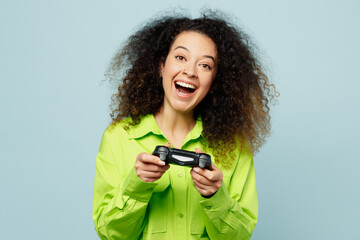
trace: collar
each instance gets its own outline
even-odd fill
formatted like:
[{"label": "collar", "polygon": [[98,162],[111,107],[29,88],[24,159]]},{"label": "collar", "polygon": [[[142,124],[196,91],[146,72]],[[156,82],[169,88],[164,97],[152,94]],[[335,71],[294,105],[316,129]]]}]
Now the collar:
[{"label": "collar", "polygon": [[[157,135],[163,136],[165,137],[162,131],[159,127],[157,123],[153,114],[149,114],[140,118],[140,123],[134,126],[129,126],[129,131],[128,131],[130,140],[131,139],[136,139],[141,138],[150,133]],[[186,142],[192,139],[196,139],[203,135],[202,134],[203,129],[202,120],[199,116],[194,127],[185,138],[185,142]]]}]

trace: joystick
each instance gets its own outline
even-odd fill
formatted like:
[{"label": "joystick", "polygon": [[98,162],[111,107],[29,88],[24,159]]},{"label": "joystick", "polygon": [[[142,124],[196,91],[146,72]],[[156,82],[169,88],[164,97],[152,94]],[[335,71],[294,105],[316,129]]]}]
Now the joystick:
[{"label": "joystick", "polygon": [[177,165],[194,167],[197,166],[211,170],[212,169],[211,160],[211,156],[205,153],[198,153],[174,148],[170,148],[163,146],[158,145],[160,146],[156,146],[155,151],[154,149],[153,155],[158,156],[159,158],[167,163],[177,164]]}]

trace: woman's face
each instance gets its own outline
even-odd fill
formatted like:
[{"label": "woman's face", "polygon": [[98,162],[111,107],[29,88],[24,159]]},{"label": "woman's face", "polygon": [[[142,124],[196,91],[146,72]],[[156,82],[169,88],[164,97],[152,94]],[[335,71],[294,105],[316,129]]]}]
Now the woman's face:
[{"label": "woman's face", "polygon": [[168,55],[164,64],[162,64],[160,69],[163,80],[163,86],[165,94],[163,107],[169,107],[176,111],[185,112],[191,112],[204,98],[208,92],[216,75],[217,65],[217,60],[216,45],[210,38],[203,34],[191,31],[184,31],[177,36],[169,51]]}]

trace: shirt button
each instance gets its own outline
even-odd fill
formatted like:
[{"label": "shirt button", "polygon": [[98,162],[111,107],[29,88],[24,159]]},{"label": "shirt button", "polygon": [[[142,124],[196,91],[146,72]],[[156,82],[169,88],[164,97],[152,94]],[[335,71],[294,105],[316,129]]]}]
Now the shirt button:
[{"label": "shirt button", "polygon": [[154,189],[152,188],[147,188],[146,191],[152,191]]},{"label": "shirt button", "polygon": [[179,216],[181,218],[185,217],[184,216],[184,214],[180,213]]},{"label": "shirt button", "polygon": [[211,206],[206,206],[206,208],[205,206],[206,210],[210,210],[211,208]]},{"label": "shirt button", "polygon": [[183,175],[180,171],[178,174],[179,177],[182,177]]}]

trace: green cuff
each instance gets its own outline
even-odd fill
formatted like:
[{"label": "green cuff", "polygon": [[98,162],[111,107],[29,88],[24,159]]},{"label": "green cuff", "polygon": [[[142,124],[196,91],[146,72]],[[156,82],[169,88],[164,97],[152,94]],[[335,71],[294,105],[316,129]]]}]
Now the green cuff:
[{"label": "green cuff", "polygon": [[144,202],[149,202],[150,199],[154,189],[158,184],[159,183],[151,182],[146,182],[142,181],[136,174],[135,169],[134,167],[130,172],[125,182],[123,187],[124,191],[124,195],[126,195],[130,197],[131,198]]},{"label": "green cuff", "polygon": [[205,212],[209,218],[209,219],[213,219],[218,218],[227,212],[230,207],[231,209],[231,200],[227,191],[227,190],[223,183],[222,185],[218,191],[210,198],[204,198],[200,201],[200,205],[203,207]]}]

